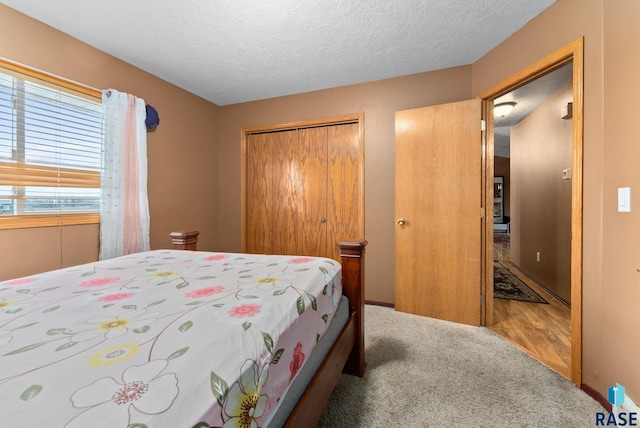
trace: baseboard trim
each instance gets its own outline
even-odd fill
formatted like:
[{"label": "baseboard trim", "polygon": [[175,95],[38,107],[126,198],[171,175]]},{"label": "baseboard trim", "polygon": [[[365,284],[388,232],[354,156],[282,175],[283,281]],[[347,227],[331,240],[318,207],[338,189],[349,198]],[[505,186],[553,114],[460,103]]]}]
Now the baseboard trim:
[{"label": "baseboard trim", "polygon": [[394,304],[392,303],[382,302],[367,300],[365,300],[365,304],[367,304],[375,306],[380,306],[394,308]]},{"label": "baseboard trim", "polygon": [[557,294],[536,278],[516,264],[511,261],[508,262],[515,267],[520,272],[534,283],[543,290],[548,293],[552,296],[560,303],[570,309],[571,305]]},{"label": "baseboard trim", "polygon": [[586,384],[582,383],[581,386],[581,390],[598,402],[600,404],[608,411],[606,412],[612,412],[612,406],[605,397],[596,390],[590,386]]}]

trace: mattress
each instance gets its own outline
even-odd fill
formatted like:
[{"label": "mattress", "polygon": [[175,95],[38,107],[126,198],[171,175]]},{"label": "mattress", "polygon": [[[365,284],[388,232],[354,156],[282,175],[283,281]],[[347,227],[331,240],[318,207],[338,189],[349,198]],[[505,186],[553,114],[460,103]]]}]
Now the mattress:
[{"label": "mattress", "polygon": [[3,414],[3,426],[175,427],[182,426],[264,425],[294,379],[304,379],[299,372],[327,330],[337,309],[341,294],[340,264],[327,258],[156,250],[0,283],[0,402],[12,411]]},{"label": "mattress", "polygon": [[297,404],[300,398],[305,392],[313,377],[325,359],[349,318],[349,303],[346,297],[342,296],[336,311],[327,330],[303,364],[301,368],[265,422],[264,427],[275,428],[282,427]]}]

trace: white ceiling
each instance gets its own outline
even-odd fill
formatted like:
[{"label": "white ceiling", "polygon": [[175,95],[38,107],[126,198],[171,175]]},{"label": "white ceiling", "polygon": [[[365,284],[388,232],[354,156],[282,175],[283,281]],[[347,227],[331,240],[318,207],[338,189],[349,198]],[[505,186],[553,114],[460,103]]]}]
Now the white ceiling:
[{"label": "white ceiling", "polygon": [[566,83],[572,79],[573,73],[573,64],[569,63],[518,88],[494,100],[494,105],[505,102],[516,102],[514,108],[507,116],[494,118],[494,155],[504,157],[510,157],[510,128],[518,123],[527,116],[549,97],[555,93]]},{"label": "white ceiling", "polygon": [[463,65],[471,64],[495,47],[552,4],[554,0],[189,0],[0,0],[4,4],[28,15],[148,72],[219,105],[225,105],[378,80]]}]

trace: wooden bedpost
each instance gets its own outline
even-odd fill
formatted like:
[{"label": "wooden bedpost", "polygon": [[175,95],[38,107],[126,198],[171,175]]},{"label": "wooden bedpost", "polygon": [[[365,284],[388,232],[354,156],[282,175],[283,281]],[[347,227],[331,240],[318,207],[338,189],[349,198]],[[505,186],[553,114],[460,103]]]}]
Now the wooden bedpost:
[{"label": "wooden bedpost", "polygon": [[366,365],[364,350],[364,258],[365,248],[368,242],[365,239],[356,241],[342,241],[338,243],[339,251],[341,257],[342,271],[343,293],[349,300],[352,313],[355,312],[356,322],[356,330],[355,343],[343,370],[344,372],[361,377],[364,376]]},{"label": "wooden bedpost", "polygon": [[172,232],[170,235],[172,239],[173,249],[182,250],[189,250],[196,251],[199,232],[200,231],[194,230],[190,231],[180,231]]}]

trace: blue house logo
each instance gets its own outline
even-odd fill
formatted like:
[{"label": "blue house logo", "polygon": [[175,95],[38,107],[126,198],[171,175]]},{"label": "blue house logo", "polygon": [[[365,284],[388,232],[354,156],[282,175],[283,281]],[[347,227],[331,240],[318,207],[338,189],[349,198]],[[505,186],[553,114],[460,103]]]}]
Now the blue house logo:
[{"label": "blue house logo", "polygon": [[625,389],[621,384],[616,383],[616,385],[612,386],[608,389],[608,401],[613,407],[618,407],[624,403],[625,397]]},{"label": "blue house logo", "polygon": [[619,411],[618,408],[624,404],[626,399],[625,388],[617,383],[608,389],[607,397],[608,401],[613,407],[614,411],[610,413],[600,412],[596,412],[596,426],[638,426],[638,414],[635,412],[629,412]]}]

